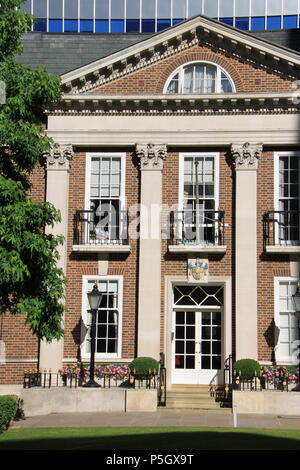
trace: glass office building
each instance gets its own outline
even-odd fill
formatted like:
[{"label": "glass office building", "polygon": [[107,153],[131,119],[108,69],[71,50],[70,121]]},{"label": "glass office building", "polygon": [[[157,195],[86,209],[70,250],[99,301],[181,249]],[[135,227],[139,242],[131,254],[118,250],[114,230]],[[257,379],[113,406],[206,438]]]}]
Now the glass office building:
[{"label": "glass office building", "polygon": [[157,32],[181,22],[188,18],[198,14],[202,14],[242,30],[270,30],[299,28],[300,0],[28,0],[22,8],[35,16],[36,20],[32,27],[33,31],[54,32],[109,33],[148,33]]}]

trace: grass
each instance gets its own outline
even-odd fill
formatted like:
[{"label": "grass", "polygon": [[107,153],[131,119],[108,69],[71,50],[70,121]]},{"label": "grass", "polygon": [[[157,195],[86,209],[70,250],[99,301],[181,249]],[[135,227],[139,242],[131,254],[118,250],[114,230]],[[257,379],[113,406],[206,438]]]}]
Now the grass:
[{"label": "grass", "polygon": [[97,427],[92,428],[43,428],[13,429],[0,435],[0,450],[115,450],[237,450],[300,450],[300,430],[270,430],[238,428],[205,428],[197,427],[193,428],[181,427]]}]

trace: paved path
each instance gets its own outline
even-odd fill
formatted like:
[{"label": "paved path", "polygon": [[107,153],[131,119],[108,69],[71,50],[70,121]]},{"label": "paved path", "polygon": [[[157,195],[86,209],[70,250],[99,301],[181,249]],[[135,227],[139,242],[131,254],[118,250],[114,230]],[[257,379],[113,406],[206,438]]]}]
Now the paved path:
[{"label": "paved path", "polygon": [[[52,414],[43,416],[31,417],[13,423],[12,429],[21,428],[67,427],[99,427],[120,426],[124,427],[139,426],[163,426],[212,427],[233,427],[232,413],[228,410],[206,413],[202,411],[192,410],[179,410],[161,409],[154,413],[135,412],[119,413],[64,413]],[[257,428],[292,429],[300,429],[300,416],[249,415],[238,415],[237,423],[238,427]]]}]

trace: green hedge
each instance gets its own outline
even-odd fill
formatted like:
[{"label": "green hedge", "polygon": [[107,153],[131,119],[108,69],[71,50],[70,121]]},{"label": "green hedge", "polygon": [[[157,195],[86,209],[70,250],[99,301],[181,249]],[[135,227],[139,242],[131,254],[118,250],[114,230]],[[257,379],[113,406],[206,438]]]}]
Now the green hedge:
[{"label": "green hedge", "polygon": [[159,366],[158,361],[150,357],[138,357],[133,360],[129,365],[129,370],[131,371],[135,371],[135,375],[138,377],[143,377],[148,376],[150,370],[153,375],[154,371],[157,375]]},{"label": "green hedge", "polygon": [[0,396],[0,433],[6,430],[11,420],[12,420],[16,413],[18,408],[18,398],[19,397],[15,396],[3,395],[5,396]]},{"label": "green hedge", "polygon": [[233,368],[239,376],[241,373],[241,377],[245,379],[251,379],[255,374],[255,372],[258,377],[260,374],[261,367],[260,365],[256,360],[250,359],[241,359],[239,360],[233,364]]}]

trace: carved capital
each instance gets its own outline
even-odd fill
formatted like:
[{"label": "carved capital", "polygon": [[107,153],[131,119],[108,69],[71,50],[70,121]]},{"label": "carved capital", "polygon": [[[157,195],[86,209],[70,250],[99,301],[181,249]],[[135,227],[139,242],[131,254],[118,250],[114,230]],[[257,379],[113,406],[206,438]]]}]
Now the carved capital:
[{"label": "carved capital", "polygon": [[57,169],[68,170],[70,167],[70,163],[74,155],[73,147],[71,144],[65,145],[61,145],[57,142],[53,143],[49,152],[44,153],[44,155],[46,162],[47,169]]},{"label": "carved capital", "polygon": [[247,142],[243,144],[231,144],[231,153],[233,158],[233,162],[236,169],[252,169],[256,170],[258,167],[258,161],[261,155],[263,147],[263,144],[251,144]]},{"label": "carved capital", "polygon": [[163,162],[166,158],[167,154],[167,146],[164,144],[155,144],[149,143],[151,144],[136,144],[136,154],[139,159],[140,167],[141,170],[163,170]]}]

